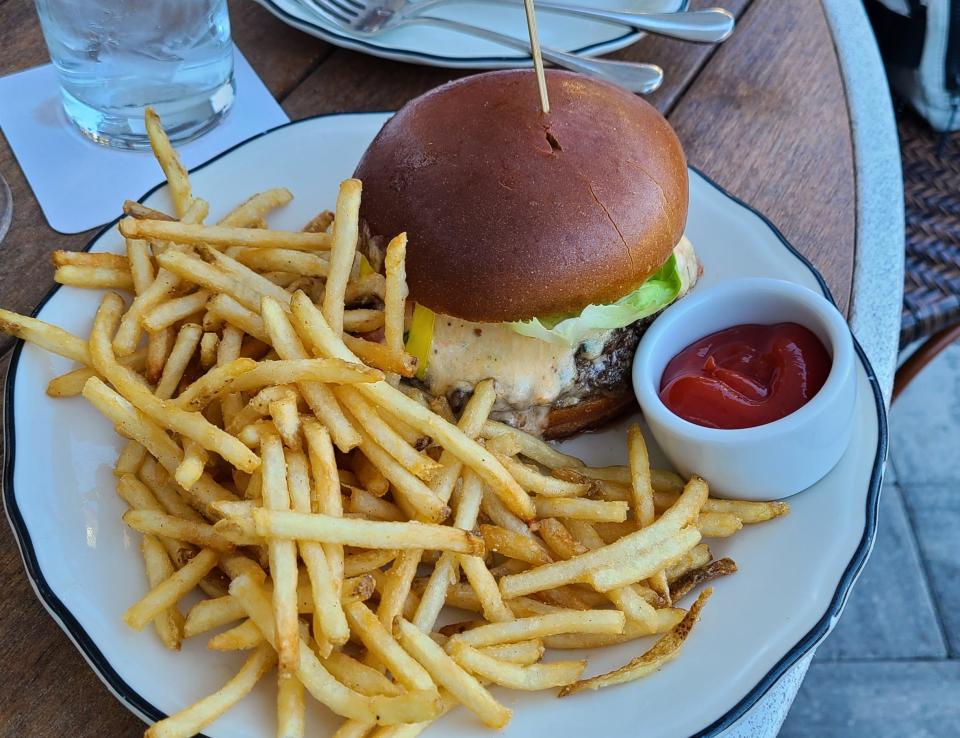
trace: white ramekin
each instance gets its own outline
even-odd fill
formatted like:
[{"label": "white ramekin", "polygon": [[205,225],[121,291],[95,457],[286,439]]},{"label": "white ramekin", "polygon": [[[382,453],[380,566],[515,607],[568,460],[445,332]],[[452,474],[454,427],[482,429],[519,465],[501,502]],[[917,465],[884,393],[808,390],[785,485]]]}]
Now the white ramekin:
[{"label": "white ramekin", "polygon": [[[633,384],[642,412],[657,443],[679,472],[685,475],[698,474],[709,482],[712,495],[760,500],[779,499],[796,493],[819,481],[836,465],[847,447],[851,433],[856,394],[855,355],[851,334],[844,318],[827,299],[800,285],[775,279],[753,278],[728,281],[713,287],[695,290],[658,316],[639,343],[633,367]],[[833,360],[825,385],[806,405],[778,421],[746,429],[719,429],[702,427],[676,416],[659,398],[660,379],[668,361],[687,346],[708,334],[743,323],[770,324],[793,321],[807,327],[823,342]]]}]

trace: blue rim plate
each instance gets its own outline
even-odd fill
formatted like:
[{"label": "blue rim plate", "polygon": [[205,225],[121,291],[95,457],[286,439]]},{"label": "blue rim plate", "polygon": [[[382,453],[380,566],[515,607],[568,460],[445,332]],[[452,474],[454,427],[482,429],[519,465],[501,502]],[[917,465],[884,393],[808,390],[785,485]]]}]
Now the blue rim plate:
[{"label": "blue rim plate", "polygon": [[[538,716],[537,730],[572,736],[579,722],[602,710],[610,735],[638,724],[635,696],[643,701],[644,717],[663,709],[662,722],[645,723],[649,735],[716,736],[743,715],[831,630],[872,547],[887,439],[886,414],[877,379],[858,344],[861,380],[857,406],[863,432],[828,479],[795,497],[792,515],[710,544],[716,556],[735,555],[742,571],[715,584],[716,593],[682,656],[654,676],[631,685],[558,701],[548,694],[516,709],[516,735],[533,735],[527,716]],[[41,601],[111,691],[132,711],[150,722],[221,686],[239,662],[210,655],[203,644],[188,643],[180,655],[165,652],[152,634],[131,633],[119,618],[145,588],[136,542],[119,521],[123,506],[114,495],[110,464],[120,443],[110,426],[79,398],[52,401],[42,393],[47,381],[72,365],[17,341],[9,367],[5,395],[4,504],[32,585]],[[247,140],[192,170],[196,192],[211,199],[211,220],[254,191],[287,184],[299,198],[277,216],[277,227],[295,227],[333,199],[339,179],[346,176],[389,113],[318,116],[283,125]],[[832,299],[824,280],[767,219],[693,169],[688,231],[706,265],[705,281],[718,279],[742,258],[744,271],[777,276],[783,273]],[[92,291],[61,291],[56,285],[33,313],[79,333],[87,329],[100,294]],[[569,441],[569,447],[597,465],[624,459],[621,427]],[[271,713],[272,699],[255,693],[237,707],[240,722],[210,726],[209,737],[245,735],[246,723]],[[591,670],[618,665],[637,653],[627,645],[592,657]],[[92,239],[86,249],[120,248],[113,221]],[[470,721],[450,715],[443,734],[487,735]],[[756,239],[761,247],[743,246],[741,257],[710,243],[721,231],[738,243]],[[163,209],[169,202],[164,186],[157,186],[140,199]],[[688,703],[676,704],[675,694],[698,694]],[[30,452],[17,457],[17,440]]]},{"label": "blue rim plate", "polygon": [[[399,35],[393,32],[375,40],[365,39],[347,35],[342,29],[321,23],[306,11],[298,12],[293,8],[299,0],[255,0],[276,17],[290,26],[340,47],[388,59],[432,66],[466,69],[493,69],[531,66],[530,57],[495,53],[490,49],[499,48],[495,44],[451,31],[425,26],[404,29]],[[644,32],[619,25],[594,22],[543,11],[537,15],[540,35],[545,46],[553,45],[559,50],[586,56],[606,54],[629,46],[644,36]],[[514,9],[489,6],[478,11],[453,4],[437,8],[431,15],[461,20],[502,32],[513,21],[522,24],[522,15],[504,15]],[[690,0],[656,0],[655,10],[665,12],[686,10]],[[637,5],[601,0],[596,6],[611,9],[633,8],[646,9],[650,4]],[[437,44],[447,44],[450,52],[442,53]],[[522,6],[518,5],[515,13],[519,13]]]}]

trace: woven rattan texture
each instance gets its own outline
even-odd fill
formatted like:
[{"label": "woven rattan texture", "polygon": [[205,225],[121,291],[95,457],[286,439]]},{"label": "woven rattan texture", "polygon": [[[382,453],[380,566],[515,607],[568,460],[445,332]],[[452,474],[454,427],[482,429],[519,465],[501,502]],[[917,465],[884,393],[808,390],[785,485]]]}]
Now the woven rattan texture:
[{"label": "woven rattan texture", "polygon": [[906,228],[906,256],[904,301],[900,342],[902,346],[960,321],[960,134],[956,133],[944,140],[912,112],[904,110],[897,115],[901,143],[905,196]]}]

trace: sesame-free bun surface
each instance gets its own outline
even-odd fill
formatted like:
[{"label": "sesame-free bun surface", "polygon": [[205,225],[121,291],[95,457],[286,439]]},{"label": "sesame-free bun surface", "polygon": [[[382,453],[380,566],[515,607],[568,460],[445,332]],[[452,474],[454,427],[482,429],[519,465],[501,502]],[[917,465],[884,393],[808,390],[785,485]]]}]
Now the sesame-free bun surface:
[{"label": "sesame-free bun surface", "polygon": [[361,214],[371,233],[389,238],[406,230],[408,238],[406,269],[411,298],[435,311],[471,321],[500,322],[577,312],[587,305],[613,302],[633,290],[662,265],[683,233],[687,210],[688,188],[686,162],[680,143],[666,120],[648,103],[623,89],[577,74],[555,70],[546,71],[551,113],[541,114],[533,70],[510,70],[475,75],[441,86],[409,102],[385,124],[363,157],[354,175],[364,183]]}]

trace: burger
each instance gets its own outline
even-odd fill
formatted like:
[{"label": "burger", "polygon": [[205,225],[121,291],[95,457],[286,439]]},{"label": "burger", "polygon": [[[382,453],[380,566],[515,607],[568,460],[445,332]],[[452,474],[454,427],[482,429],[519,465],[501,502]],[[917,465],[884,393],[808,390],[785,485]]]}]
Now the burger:
[{"label": "burger", "polygon": [[365,255],[372,264],[380,264],[385,238],[406,231],[409,298],[415,304],[406,346],[419,360],[416,381],[432,396],[445,396],[456,410],[481,379],[494,378],[499,397],[491,416],[547,438],[561,438],[599,425],[633,406],[630,373],[635,347],[654,316],[693,287],[701,268],[684,232],[688,201],[687,167],[680,143],[667,121],[647,102],[620,88],[575,73],[547,70],[550,113],[541,113],[534,73],[525,69],[478,74],[441,86],[408,103],[385,124],[355,170],[365,189],[361,210]]}]

